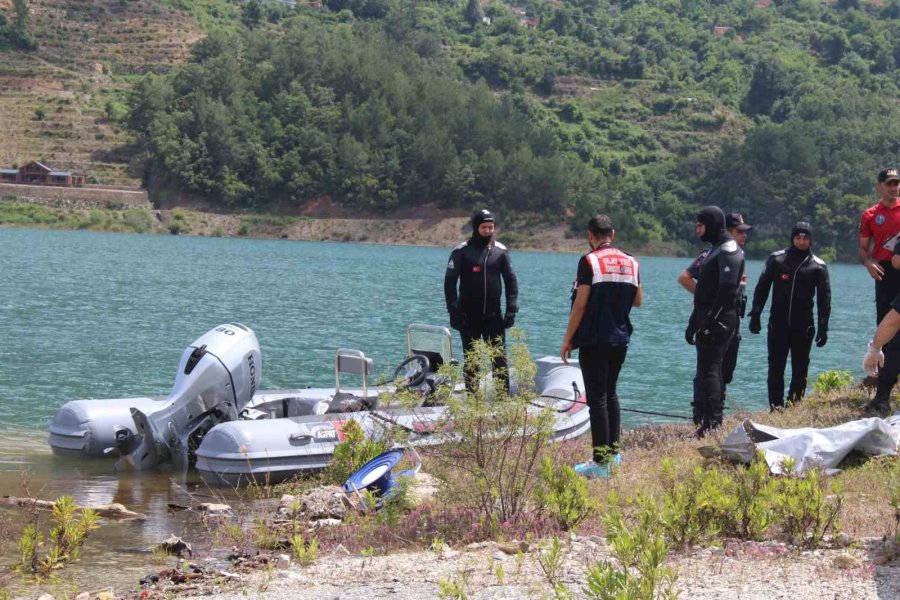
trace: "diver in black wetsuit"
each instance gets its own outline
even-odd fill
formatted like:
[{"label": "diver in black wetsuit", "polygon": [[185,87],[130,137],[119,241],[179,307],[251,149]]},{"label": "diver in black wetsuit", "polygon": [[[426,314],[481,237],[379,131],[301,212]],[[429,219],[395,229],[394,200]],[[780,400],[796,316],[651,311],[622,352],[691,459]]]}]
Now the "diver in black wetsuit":
[{"label": "diver in black wetsuit", "polygon": [[[446,304],[449,314],[451,327],[459,330],[465,354],[469,353],[477,339],[481,339],[505,347],[505,329],[513,327],[518,309],[518,289],[517,278],[512,266],[508,248],[493,239],[495,223],[495,216],[489,210],[479,210],[472,217],[472,236],[453,250],[445,273],[444,287]],[[493,372],[500,380],[508,392],[509,386],[505,350],[494,357],[492,364]],[[467,389],[472,392],[475,388],[475,366],[466,361],[464,369]],[[501,294],[505,290],[506,306],[505,316],[501,309]]]},{"label": "diver in black wetsuit", "polygon": [[714,205],[702,209],[697,216],[696,231],[701,240],[711,244],[712,248],[700,267],[699,277],[694,295],[694,307],[685,334],[686,342],[697,347],[697,367],[694,385],[694,401],[701,421],[696,434],[699,438],[722,424],[723,415],[722,361],[738,322],[737,301],[740,284],[744,274],[744,256],[738,245],[725,228],[725,216],[722,210]]},{"label": "diver in black wetsuit", "polygon": [[[810,352],[813,339],[819,348],[827,344],[831,297],[829,277],[825,262],[810,252],[812,230],[809,223],[802,221],[796,224],[791,233],[792,246],[771,254],[767,260],[754,292],[749,328],[751,333],[758,334],[761,330],[761,315],[772,287],[772,301],[768,326],[768,392],[770,408],[784,408],[784,374],[788,353],[791,355],[792,374],[788,390],[788,402],[796,403],[805,395]],[[818,312],[818,328],[813,323],[813,303],[815,299]]]}]

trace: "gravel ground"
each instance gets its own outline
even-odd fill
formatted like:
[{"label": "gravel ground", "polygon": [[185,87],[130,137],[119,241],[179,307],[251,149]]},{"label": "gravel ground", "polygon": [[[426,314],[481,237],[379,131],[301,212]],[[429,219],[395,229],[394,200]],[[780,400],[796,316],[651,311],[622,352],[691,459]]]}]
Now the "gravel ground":
[{"label": "gravel ground", "polygon": [[[365,558],[334,555],[320,558],[308,568],[295,565],[246,581],[240,593],[216,594],[217,598],[240,600],[257,597],[269,600],[326,600],[352,598],[410,600],[440,597],[440,580],[462,584],[466,598],[486,600],[554,597],[537,559],[542,550],[533,548],[523,555],[506,555],[494,542],[472,545],[460,551],[445,549],[441,552],[425,552]],[[900,561],[881,565],[877,552],[857,549],[792,552],[780,543],[733,542],[724,548],[700,549],[673,557],[669,564],[678,572],[677,587],[683,599],[707,599],[874,600],[900,600]],[[564,563],[560,571],[560,579],[574,598],[584,598],[585,572],[588,566],[609,557],[604,540],[597,538],[573,538],[565,549]],[[878,542],[872,541],[869,547],[876,548]]]}]

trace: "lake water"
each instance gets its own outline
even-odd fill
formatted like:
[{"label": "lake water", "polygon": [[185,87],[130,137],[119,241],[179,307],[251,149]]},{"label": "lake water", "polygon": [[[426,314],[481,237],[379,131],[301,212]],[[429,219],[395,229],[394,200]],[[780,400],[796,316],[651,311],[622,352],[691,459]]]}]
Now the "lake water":
[{"label": "lake water", "polygon": [[[7,443],[0,450],[0,494],[21,495],[20,471],[27,467],[30,490],[44,499],[66,492],[86,503],[121,502],[157,517],[138,524],[104,527],[105,547],[137,552],[182,526],[164,513],[166,502],[191,503],[188,491],[164,476],[146,475],[118,479],[106,462],[90,465],[53,458],[46,444],[46,430],[53,412],[69,399],[168,394],[182,350],[207,330],[223,322],[240,322],[254,329],[261,344],[263,389],[333,385],[333,359],[336,348],[358,348],[374,358],[377,374],[390,373],[405,355],[405,327],[412,322],[446,324],[442,282],[452,240],[445,249],[265,240],[158,236],[0,228],[0,262],[3,278],[0,296],[0,430]],[[623,407],[688,415],[695,354],[682,338],[692,299],[675,281],[688,258],[641,257],[645,304],[632,312],[635,332],[619,387]],[[576,255],[512,251],[521,291],[518,322],[534,355],[557,354],[568,317],[570,288],[578,259]],[[809,381],[824,370],[846,369],[861,377],[860,363],[874,328],[873,283],[859,265],[831,265],[833,298],[830,338],[826,348],[813,348]],[[744,337],[730,397],[741,408],[756,409],[766,406],[765,336],[749,335],[743,322]],[[131,561],[110,560],[110,569],[132,584],[147,555]],[[751,294],[763,263],[751,260],[746,267]],[[623,416],[626,427],[647,422],[648,417],[626,412]],[[459,336],[454,337],[454,353],[459,353]],[[109,559],[101,551],[94,561]]]}]

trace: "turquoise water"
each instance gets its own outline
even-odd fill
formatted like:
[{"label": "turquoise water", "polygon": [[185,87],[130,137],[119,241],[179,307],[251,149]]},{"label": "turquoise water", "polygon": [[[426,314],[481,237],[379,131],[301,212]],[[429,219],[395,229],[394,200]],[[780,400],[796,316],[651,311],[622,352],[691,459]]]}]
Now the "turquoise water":
[{"label": "turquoise water", "polygon": [[[262,348],[264,389],[332,384],[334,351],[339,347],[359,348],[374,358],[377,372],[390,372],[405,354],[405,326],[412,322],[446,324],[442,280],[449,249],[242,239],[149,236],[71,231],[0,229],[0,256],[4,283],[0,300],[0,427],[44,431],[55,409],[67,400],[168,393],[181,351],[204,332],[221,322],[236,321],[254,328]],[[635,335],[621,379],[620,392],[624,406],[687,415],[695,353],[682,339],[692,299],[674,281],[686,258],[641,257],[646,303],[633,312]],[[520,280],[520,311],[518,322],[534,355],[557,354],[568,315],[569,292],[577,261],[576,255],[513,251],[513,261]],[[861,376],[859,364],[874,325],[873,283],[859,265],[832,265],[833,313],[829,344],[812,352],[811,377],[826,369],[848,369]],[[747,334],[746,328],[731,396],[740,407],[760,408],[765,405],[765,337]],[[747,266],[751,292],[762,265],[751,260]],[[626,424],[637,424],[647,418],[625,414]]]},{"label": "turquoise water", "polygon": [[[168,394],[182,350],[207,330],[223,322],[237,321],[254,328],[262,347],[264,389],[333,384],[333,354],[338,347],[359,348],[374,358],[378,373],[390,373],[405,353],[405,327],[412,322],[446,324],[442,284],[449,249],[235,239],[150,236],[0,228],[0,264],[3,268],[0,295],[0,429],[0,493],[51,499],[69,493],[82,505],[119,502],[148,516],[147,520],[106,524],[91,537],[82,560],[66,570],[65,587],[56,596],[106,586],[135,589],[139,578],[164,566],[152,563],[148,548],[175,533],[190,541],[198,553],[217,553],[214,533],[192,512],[168,513],[167,503],[192,506],[203,501],[229,501],[244,515],[255,509],[228,490],[210,490],[163,472],[115,474],[111,461],[73,461],[51,456],[45,432],[54,411],[68,399]],[[645,305],[633,312],[636,332],[620,382],[623,407],[688,415],[695,354],[682,338],[692,299],[674,281],[687,258],[642,258]],[[569,294],[578,256],[515,251],[512,257],[520,278],[521,310],[517,325],[525,331],[533,355],[557,354],[568,316]],[[856,375],[874,322],[873,285],[861,266],[833,266],[834,306],[830,344],[813,352],[811,372],[850,368]],[[746,334],[731,395],[738,407],[762,408],[765,400],[765,337]],[[12,563],[22,512],[0,504],[0,566]],[[625,426],[636,426],[649,418],[625,412]],[[762,263],[748,264],[751,289]],[[34,591],[22,583],[22,594]]]}]

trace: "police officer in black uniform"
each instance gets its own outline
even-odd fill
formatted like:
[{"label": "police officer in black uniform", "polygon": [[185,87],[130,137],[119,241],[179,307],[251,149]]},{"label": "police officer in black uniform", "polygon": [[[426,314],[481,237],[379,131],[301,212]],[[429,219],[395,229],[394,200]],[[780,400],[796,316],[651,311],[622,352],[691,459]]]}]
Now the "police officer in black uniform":
[{"label": "police officer in black uniform", "polygon": [[[775,252],[769,256],[754,292],[749,327],[751,333],[758,334],[761,330],[761,315],[772,287],[772,302],[768,327],[768,391],[770,408],[784,408],[784,374],[788,352],[791,356],[792,375],[788,390],[788,401],[792,403],[801,400],[805,394],[810,352],[813,340],[819,348],[827,344],[831,297],[829,277],[825,262],[810,252],[812,229],[808,222],[800,221],[793,227],[791,234],[792,246]],[[818,327],[814,326],[813,315],[814,298],[818,309]]]},{"label": "police officer in black uniform", "polygon": [[[449,313],[451,327],[460,331],[464,351],[468,354],[477,339],[481,339],[496,344],[505,349],[505,330],[513,326],[518,308],[518,285],[508,249],[502,244],[494,240],[495,216],[489,211],[483,209],[475,212],[472,218],[472,237],[452,250],[445,274],[444,287],[446,304]],[[493,359],[493,373],[509,391],[509,386],[505,350]],[[467,388],[470,392],[475,390],[475,366],[467,361],[464,368]],[[501,292],[505,290],[506,304],[505,316],[501,308]]]},{"label": "police officer in black uniform", "polygon": [[697,369],[694,384],[694,400],[701,421],[696,434],[699,438],[722,424],[724,401],[722,379],[722,361],[738,323],[737,302],[740,284],[744,274],[744,256],[738,245],[725,228],[725,215],[719,207],[709,206],[702,209],[697,216],[696,231],[702,241],[710,243],[712,248],[700,267],[700,272],[694,295],[694,308],[685,332],[686,342],[697,347]]}]

